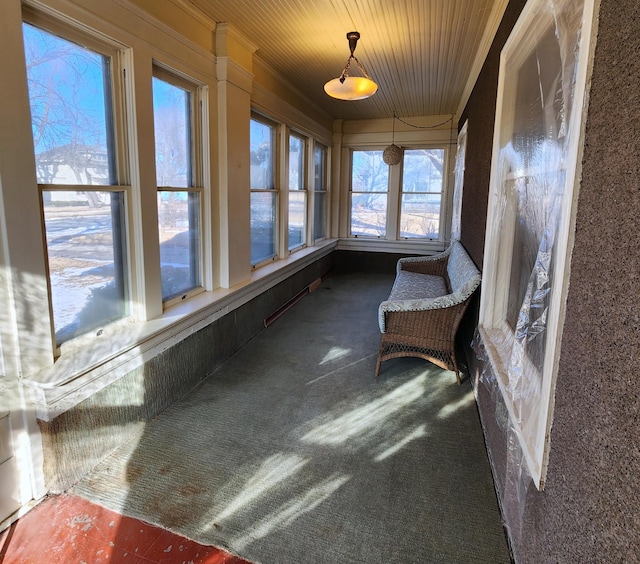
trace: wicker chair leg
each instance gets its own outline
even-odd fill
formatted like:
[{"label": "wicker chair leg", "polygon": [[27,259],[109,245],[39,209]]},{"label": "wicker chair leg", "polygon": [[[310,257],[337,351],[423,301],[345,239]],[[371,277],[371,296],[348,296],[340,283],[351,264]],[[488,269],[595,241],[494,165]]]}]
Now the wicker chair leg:
[{"label": "wicker chair leg", "polygon": [[380,355],[379,353],[377,360],[376,368],[375,373],[375,377],[377,378],[379,374],[381,365]]},{"label": "wicker chair leg", "polygon": [[454,351],[452,358],[453,363],[453,367],[456,377],[458,385],[462,384],[461,383],[460,371],[455,358],[455,353]]}]

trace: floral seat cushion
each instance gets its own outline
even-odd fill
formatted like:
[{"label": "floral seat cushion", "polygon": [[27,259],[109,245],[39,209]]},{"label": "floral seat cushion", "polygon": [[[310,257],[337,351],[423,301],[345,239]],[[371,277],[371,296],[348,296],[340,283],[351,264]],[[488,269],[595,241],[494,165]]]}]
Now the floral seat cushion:
[{"label": "floral seat cushion", "polygon": [[430,275],[407,271],[400,271],[397,276],[390,294],[387,301],[398,300],[419,300],[435,298],[449,293],[447,286],[446,280],[440,276]]}]

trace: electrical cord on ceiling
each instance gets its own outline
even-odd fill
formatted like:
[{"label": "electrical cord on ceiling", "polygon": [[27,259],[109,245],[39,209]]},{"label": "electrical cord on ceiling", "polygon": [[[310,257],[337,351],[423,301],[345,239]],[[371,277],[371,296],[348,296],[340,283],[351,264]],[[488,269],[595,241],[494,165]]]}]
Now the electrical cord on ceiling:
[{"label": "electrical cord on ceiling", "polygon": [[452,114],[450,118],[440,123],[430,126],[421,126],[409,123],[398,116],[394,109],[393,114],[394,118],[408,126],[418,129],[433,129],[441,126],[447,123],[451,122],[453,123],[454,114]]},{"label": "electrical cord on ceiling", "polygon": [[399,164],[402,161],[403,149],[395,144],[395,123],[396,119],[401,122],[410,127],[418,129],[435,129],[451,122],[449,145],[453,145],[455,143],[453,135],[454,123],[454,114],[452,114],[450,118],[438,124],[430,126],[421,126],[410,123],[398,117],[396,111],[393,111],[392,132],[392,143],[384,149],[382,157],[384,162],[390,166]]}]

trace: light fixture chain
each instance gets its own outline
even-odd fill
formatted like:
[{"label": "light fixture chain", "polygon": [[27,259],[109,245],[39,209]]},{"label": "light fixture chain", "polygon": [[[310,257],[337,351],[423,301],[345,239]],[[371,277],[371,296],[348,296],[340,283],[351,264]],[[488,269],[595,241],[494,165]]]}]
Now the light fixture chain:
[{"label": "light fixture chain", "polygon": [[349,70],[352,58],[355,58],[352,56],[350,56],[340,76],[340,81],[344,83],[344,79],[348,76],[348,70]]},{"label": "light fixture chain", "polygon": [[[347,38],[349,42],[350,54],[345,66],[338,78],[331,80],[324,84],[324,89],[327,94],[332,97],[341,100],[361,100],[369,97],[375,94],[378,89],[378,85],[373,81],[360,61],[353,55],[360,35],[357,31],[347,33]],[[363,76],[359,76],[353,77],[348,75],[352,60],[355,60],[356,64]]]},{"label": "light fixture chain", "polygon": [[370,77],[365,68],[355,56],[353,56],[353,58],[356,62],[360,70],[365,78],[370,79]]}]

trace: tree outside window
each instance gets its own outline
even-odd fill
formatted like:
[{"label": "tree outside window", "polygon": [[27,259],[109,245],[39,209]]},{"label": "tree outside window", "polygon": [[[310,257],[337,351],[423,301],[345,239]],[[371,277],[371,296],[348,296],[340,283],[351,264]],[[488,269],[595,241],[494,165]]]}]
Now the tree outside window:
[{"label": "tree outside window", "polygon": [[157,68],[153,80],[153,96],[157,194],[162,296],[165,302],[175,298],[183,299],[191,290],[201,287],[201,204],[202,188],[195,186],[196,182],[194,151],[196,132],[194,114],[196,87],[188,84],[175,84],[179,79]]},{"label": "tree outside window", "polygon": [[289,251],[303,246],[306,242],[306,197],[307,195],[305,183],[305,149],[306,145],[304,139],[295,135],[289,135],[289,164],[288,221],[289,225],[288,232],[288,245]]},{"label": "tree outside window", "polygon": [[383,162],[382,155],[383,151],[369,151],[353,150],[352,155],[351,198],[351,220],[350,231],[352,236],[384,237],[386,232],[388,188],[389,182],[389,167]]},{"label": "tree outside window", "polygon": [[405,149],[403,157],[401,207],[400,205],[400,225],[399,236],[405,238],[424,238],[435,239],[439,238],[444,169],[444,149]]},{"label": "tree outside window", "polygon": [[313,203],[313,230],[314,240],[318,240],[326,237],[327,199],[327,148],[323,145],[316,143],[314,149],[314,180]]},{"label": "tree outside window", "polygon": [[112,95],[112,57],[74,43],[25,22],[23,30],[37,177],[42,195],[51,299],[56,341],[58,345],[74,337],[96,329],[128,314],[128,290],[126,274],[124,189],[110,188],[117,184],[117,160],[115,154]]},{"label": "tree outside window", "polygon": [[271,125],[256,119],[251,119],[250,125],[251,197],[251,265],[255,266],[277,256],[277,215],[278,193],[275,188],[275,127]]}]

